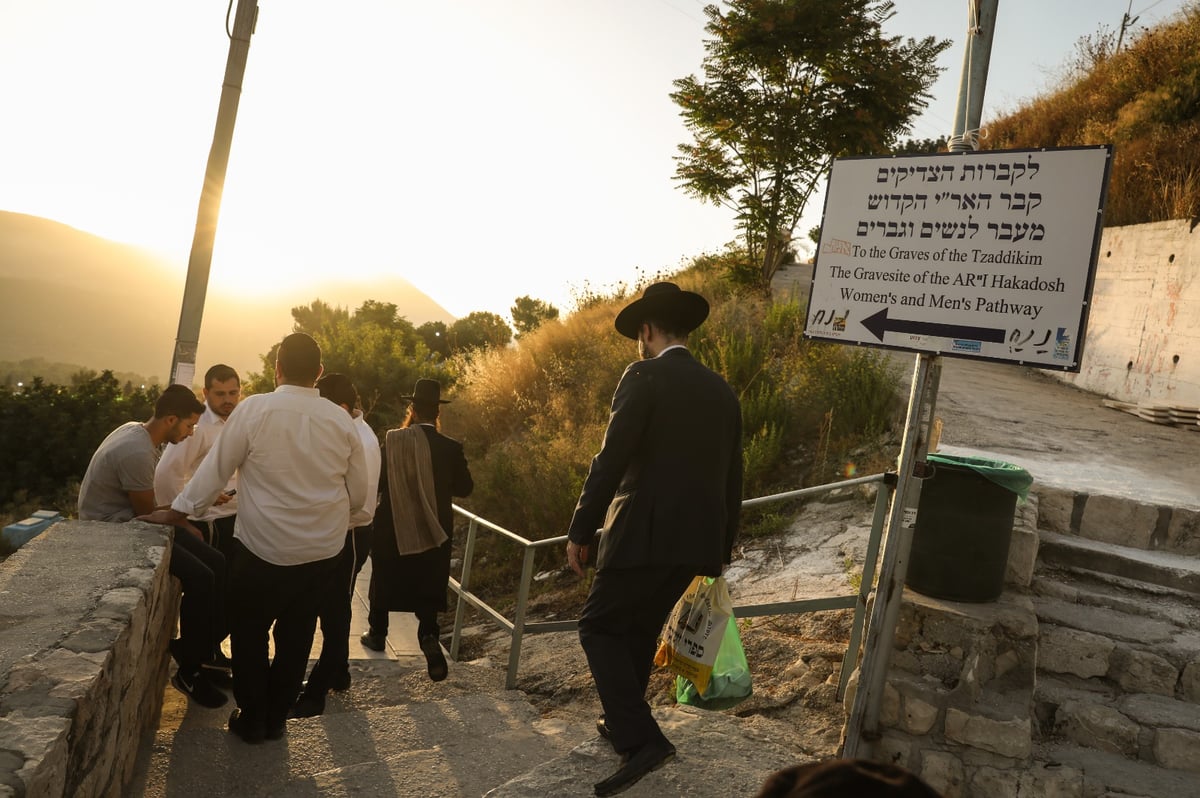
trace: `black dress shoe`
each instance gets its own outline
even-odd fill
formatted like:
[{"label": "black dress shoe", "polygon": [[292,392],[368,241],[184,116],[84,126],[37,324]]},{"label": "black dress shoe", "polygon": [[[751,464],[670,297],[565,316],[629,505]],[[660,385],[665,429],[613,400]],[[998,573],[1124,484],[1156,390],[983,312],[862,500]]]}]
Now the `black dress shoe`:
[{"label": "black dress shoe", "polygon": [[437,636],[429,635],[419,640],[419,644],[427,662],[427,671],[431,681],[438,682],[447,678],[448,672],[448,665],[443,653]]},{"label": "black dress shoe", "polygon": [[319,716],[323,714],[325,707],[325,695],[316,693],[306,693],[302,694],[290,711],[288,717],[293,718],[303,718]]},{"label": "black dress shoe", "polygon": [[646,744],[632,753],[616,773],[594,785],[595,796],[610,796],[622,792],[634,784],[644,776],[660,767],[675,757],[676,748],[668,742],[662,741]]},{"label": "black dress shoe", "polygon": [[373,630],[368,630],[361,635],[360,641],[363,646],[369,649],[379,652],[383,652],[386,647],[386,634],[376,632]]},{"label": "black dress shoe", "polygon": [[256,723],[247,718],[240,709],[234,709],[229,718],[228,723],[229,730],[244,742],[250,744],[258,744],[263,742],[266,737],[266,728],[265,723],[261,722]]}]

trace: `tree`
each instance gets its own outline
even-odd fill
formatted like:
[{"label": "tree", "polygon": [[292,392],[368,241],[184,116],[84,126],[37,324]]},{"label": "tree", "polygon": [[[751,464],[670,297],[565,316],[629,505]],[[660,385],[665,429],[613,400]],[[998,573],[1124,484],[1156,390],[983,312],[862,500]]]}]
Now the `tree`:
[{"label": "tree", "polygon": [[505,346],[512,340],[513,332],[501,316],[492,312],[477,311],[455,321],[449,328],[447,332],[452,353],[469,349],[496,346]]},{"label": "tree", "polygon": [[887,152],[930,97],[928,91],[938,73],[936,58],[951,43],[928,37],[919,40],[885,36],[881,25],[895,13],[889,0],[728,0],[724,13],[716,4],[705,7],[710,37],[705,43],[704,80],[689,76],[675,81],[672,97],[695,141],[680,145],[675,177],[689,195],[733,210],[747,251],[759,268],[761,285],[767,286],[789,247],[797,222],[835,157]]},{"label": "tree", "polygon": [[291,313],[293,320],[293,332],[303,332],[313,336],[320,331],[324,325],[334,323],[340,320],[347,320],[350,315],[346,308],[338,307],[333,307],[318,298],[307,306],[292,307]]},{"label": "tree", "polygon": [[516,298],[510,312],[516,331],[517,340],[541,326],[544,322],[559,319],[559,309],[543,300],[533,298],[527,295]]},{"label": "tree", "polygon": [[[332,308],[318,299],[309,305],[292,308],[294,331],[311,334],[321,347],[324,371],[347,374],[355,385],[368,420],[377,431],[400,424],[407,404],[398,397],[408,394],[419,377],[432,377],[446,384],[452,383],[453,376],[442,356],[433,353],[411,322],[399,315],[395,304],[368,300],[352,313],[341,308]],[[246,383],[247,391],[255,394],[274,390],[274,366],[278,348],[277,344],[262,357],[263,373],[250,375]]]},{"label": "tree", "polygon": [[[40,497],[51,503],[70,482],[81,479],[97,446],[116,426],[129,421],[145,421],[150,418],[161,389],[158,385],[123,389],[110,370],[99,373],[81,374],[69,385],[50,384],[38,377],[18,391],[0,390],[0,439],[5,443],[5,456],[0,459],[0,507]],[[75,510],[70,506],[58,506],[64,513]]]},{"label": "tree", "polygon": [[935,139],[930,138],[922,139],[907,139],[895,145],[892,150],[894,154],[914,154],[918,155],[933,154],[948,151],[948,144],[945,136]]},{"label": "tree", "polygon": [[428,321],[417,327],[416,332],[422,339],[429,350],[443,357],[447,357],[449,353],[449,347],[447,337],[447,325],[440,321]]}]

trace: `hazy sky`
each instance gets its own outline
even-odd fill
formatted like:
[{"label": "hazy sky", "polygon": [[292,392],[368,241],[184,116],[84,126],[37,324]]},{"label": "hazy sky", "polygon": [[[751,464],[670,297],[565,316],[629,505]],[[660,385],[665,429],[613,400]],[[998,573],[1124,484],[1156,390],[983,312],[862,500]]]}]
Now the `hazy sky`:
[{"label": "hazy sky", "polygon": [[[688,137],[668,96],[673,79],[700,71],[704,33],[701,0],[358,0],[352,3],[260,0],[258,27],[251,45],[210,280],[249,293],[334,274],[398,273],[458,316],[481,308],[505,314],[516,296],[529,294],[569,308],[571,287],[601,287],[676,266],[686,257],[719,248],[735,236],[729,214],[686,197],[672,182],[675,148]],[[0,209],[44,216],[93,233],[161,251],[185,271],[228,49],[225,0],[0,0]],[[984,118],[1010,109],[1048,85],[1081,36],[1119,27],[1130,0],[1000,0]],[[962,62],[968,0],[899,0],[889,33],[952,38],[932,107],[913,128],[922,139],[950,132]],[[1133,2],[1140,28],[1175,13],[1186,0]],[[819,201],[797,230],[802,233],[820,221]]]}]

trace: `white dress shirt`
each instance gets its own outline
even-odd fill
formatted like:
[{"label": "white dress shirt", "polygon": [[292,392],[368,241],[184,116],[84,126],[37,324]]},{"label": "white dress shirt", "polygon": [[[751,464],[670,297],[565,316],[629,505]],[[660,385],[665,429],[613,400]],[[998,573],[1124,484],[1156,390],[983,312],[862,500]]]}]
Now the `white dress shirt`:
[{"label": "white dress shirt", "polygon": [[[180,442],[168,444],[165,448],[156,468],[154,478],[156,505],[168,505],[176,498],[214,444],[226,421],[224,417],[217,414],[207,405],[195,427],[193,435]],[[237,500],[235,496],[229,501],[220,505],[214,504],[197,520],[208,521],[237,514]],[[228,492],[237,488],[237,477],[236,472],[226,484],[224,490]]]},{"label": "white dress shirt", "polygon": [[360,410],[354,410],[354,424],[361,438],[366,466],[368,493],[365,503],[351,513],[350,529],[368,525],[372,522],[379,500],[379,482],[381,467],[381,451],[378,437],[366,422]]},{"label": "white dress shirt", "polygon": [[364,507],[368,493],[366,465],[361,438],[349,413],[321,396],[317,389],[281,384],[271,393],[247,397],[230,416],[212,449],[171,507],[196,518],[207,510],[234,472],[239,471],[239,508],[234,535],[251,553],[272,564],[290,566],[330,558],[341,552],[350,523],[351,507]]}]

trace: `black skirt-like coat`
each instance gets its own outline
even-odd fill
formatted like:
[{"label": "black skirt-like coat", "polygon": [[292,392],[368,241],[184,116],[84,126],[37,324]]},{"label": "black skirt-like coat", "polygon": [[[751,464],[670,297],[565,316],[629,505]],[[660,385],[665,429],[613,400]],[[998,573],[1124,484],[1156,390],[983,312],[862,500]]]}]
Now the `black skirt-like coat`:
[{"label": "black skirt-like coat", "polygon": [[445,611],[453,528],[452,497],[466,497],[473,491],[473,482],[461,443],[440,433],[432,425],[419,425],[429,441],[437,510],[439,521],[448,538],[441,546],[418,554],[400,555],[397,549],[388,481],[386,442],[384,448],[380,478],[380,502],[374,517],[371,545],[372,571],[370,587],[371,607],[389,611],[414,612],[421,610]]}]

